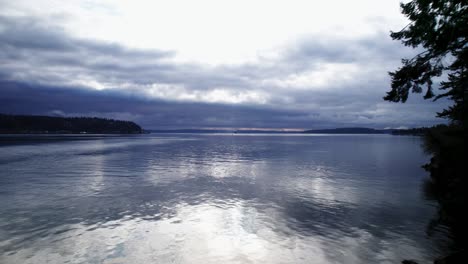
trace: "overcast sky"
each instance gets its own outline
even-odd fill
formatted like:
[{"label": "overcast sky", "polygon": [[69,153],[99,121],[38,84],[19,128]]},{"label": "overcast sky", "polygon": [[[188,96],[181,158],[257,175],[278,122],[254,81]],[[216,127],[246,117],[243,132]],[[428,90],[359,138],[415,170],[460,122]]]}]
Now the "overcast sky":
[{"label": "overcast sky", "polygon": [[409,22],[400,13],[398,0],[310,1],[289,0],[285,1],[242,0],[230,1],[215,0],[127,1],[98,1],[0,0],[0,113],[70,116],[96,116],[132,120],[148,129],[225,127],[234,128],[321,128],[363,126],[378,128],[426,126],[444,121],[434,115],[447,105],[447,101],[433,102],[423,100],[420,95],[414,96],[405,104],[385,103],[382,98],[391,85],[387,72],[395,70],[400,64],[401,58],[410,57],[418,52],[400,44],[389,37],[390,30],[398,31]]}]

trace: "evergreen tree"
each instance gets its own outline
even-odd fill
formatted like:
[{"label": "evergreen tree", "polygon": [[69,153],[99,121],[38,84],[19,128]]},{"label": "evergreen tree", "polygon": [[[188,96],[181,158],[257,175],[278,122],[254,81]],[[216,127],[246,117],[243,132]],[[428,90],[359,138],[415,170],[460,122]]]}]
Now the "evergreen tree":
[{"label": "evergreen tree", "polygon": [[[453,123],[466,125],[467,117],[467,108],[466,104],[468,80],[468,0],[414,0],[407,3],[400,3],[402,12],[410,20],[409,24],[400,31],[390,33],[393,39],[402,41],[404,45],[415,48],[420,46],[425,50],[412,58],[402,60],[403,66],[397,70],[389,73],[392,80],[391,89],[383,99],[394,102],[406,102],[409,92],[420,93],[426,88],[424,98],[436,100],[445,97],[453,100],[453,105],[441,112],[437,116],[449,118]],[[440,83],[440,93],[434,95],[433,86],[433,77],[441,77],[445,80]]]},{"label": "evergreen tree", "polygon": [[[441,224],[448,227],[454,242],[452,254],[439,259],[433,263],[468,263],[467,249],[468,241],[468,217],[465,211],[468,205],[468,184],[466,174],[466,168],[465,141],[467,126],[467,110],[468,62],[468,0],[414,0],[407,3],[401,3],[402,12],[410,20],[409,24],[400,31],[391,33],[391,37],[395,40],[400,40],[404,45],[416,48],[422,48],[422,52],[410,59],[403,59],[401,68],[389,73],[391,77],[391,89],[383,99],[394,102],[406,102],[410,92],[419,93],[426,89],[424,98],[436,100],[444,97],[454,101],[452,105],[437,115],[451,120],[451,126],[437,126],[426,131],[425,142],[426,150],[432,154],[431,162],[424,166],[430,173],[431,177],[426,189],[429,196],[437,200],[439,207],[437,216],[431,223],[431,227],[437,226]],[[442,80],[438,85],[439,91],[435,93],[433,89],[433,83],[436,76]]]}]

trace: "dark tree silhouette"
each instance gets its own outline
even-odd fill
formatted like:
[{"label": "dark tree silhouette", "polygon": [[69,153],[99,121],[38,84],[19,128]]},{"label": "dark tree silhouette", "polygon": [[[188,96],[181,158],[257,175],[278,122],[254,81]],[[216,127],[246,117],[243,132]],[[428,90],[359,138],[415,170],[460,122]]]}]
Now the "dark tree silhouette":
[{"label": "dark tree silhouette", "polygon": [[[440,125],[426,131],[425,142],[426,151],[432,154],[431,162],[423,166],[429,171],[431,176],[426,188],[427,194],[437,201],[439,205],[438,214],[431,223],[429,230],[441,224],[448,227],[454,242],[452,254],[434,261],[437,263],[468,263],[466,250],[468,242],[468,218],[466,212],[468,187],[466,173],[466,165],[465,144],[467,117],[468,55],[468,0],[414,0],[407,3],[400,3],[402,12],[410,20],[409,24],[400,31],[391,33],[391,37],[395,40],[400,40],[404,45],[416,48],[422,48],[422,52],[410,59],[402,59],[402,67],[391,73],[391,89],[383,99],[394,102],[406,102],[410,92],[419,93],[426,89],[424,98],[436,100],[445,97],[453,101],[453,105],[436,115],[447,118],[451,121],[450,126]],[[436,76],[441,78],[438,95],[433,92],[433,83]]]},{"label": "dark tree silhouette", "polygon": [[[447,117],[455,123],[467,124],[467,108],[466,104],[468,80],[468,1],[464,0],[414,0],[407,3],[401,3],[402,13],[409,18],[410,23],[400,31],[391,33],[391,37],[395,40],[401,40],[404,45],[415,48],[420,46],[425,50],[412,58],[402,60],[403,66],[397,70],[389,73],[392,80],[391,89],[383,99],[394,102],[406,102],[409,92],[420,93],[426,88],[424,98],[436,100],[445,97],[454,101],[452,106],[438,114],[439,117]],[[433,77],[447,77],[440,84],[441,93],[435,95],[433,89]]]},{"label": "dark tree silhouette", "polygon": [[91,117],[62,117],[40,116],[10,115],[0,114],[0,133],[64,133],[106,133],[119,134],[138,133],[142,133],[141,127],[133,122]]}]

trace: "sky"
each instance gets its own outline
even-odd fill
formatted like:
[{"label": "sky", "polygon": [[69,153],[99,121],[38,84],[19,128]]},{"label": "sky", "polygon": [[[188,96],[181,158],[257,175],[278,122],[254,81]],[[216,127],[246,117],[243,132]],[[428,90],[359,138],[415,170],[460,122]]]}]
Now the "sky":
[{"label": "sky", "polygon": [[385,102],[382,98],[390,88],[389,71],[394,71],[400,66],[402,58],[412,58],[419,50],[406,47],[389,37],[390,31],[397,31],[409,23],[400,12],[398,0],[313,1],[291,0],[266,1],[262,0],[133,1],[57,0],[0,0],[0,113],[66,116],[94,116],[135,121],[146,129],[214,128],[250,128],[305,129],[347,127],[393,128],[427,126],[445,121],[434,116],[448,105],[447,101],[423,100],[421,95],[412,96],[405,104]]}]

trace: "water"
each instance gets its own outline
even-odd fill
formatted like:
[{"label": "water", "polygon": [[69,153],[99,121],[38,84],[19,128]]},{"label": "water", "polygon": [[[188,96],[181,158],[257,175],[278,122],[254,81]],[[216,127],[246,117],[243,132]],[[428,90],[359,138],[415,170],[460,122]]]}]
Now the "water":
[{"label": "water", "polygon": [[426,173],[419,167],[429,159],[420,149],[420,138],[385,135],[215,135],[173,134],[112,137],[52,137],[2,138],[0,142],[0,263],[330,263],[398,263],[405,259],[415,259],[422,263],[431,262],[438,253],[436,245],[426,234],[426,227],[435,210],[433,203],[424,199],[421,186]]}]

